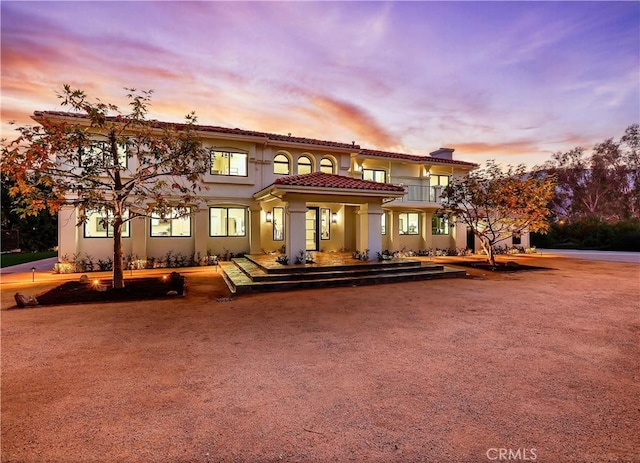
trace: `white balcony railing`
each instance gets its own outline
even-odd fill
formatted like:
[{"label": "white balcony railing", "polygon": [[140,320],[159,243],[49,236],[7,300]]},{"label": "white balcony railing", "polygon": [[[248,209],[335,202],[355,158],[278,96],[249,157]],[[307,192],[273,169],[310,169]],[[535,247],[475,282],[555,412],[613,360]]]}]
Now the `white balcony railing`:
[{"label": "white balcony railing", "polygon": [[405,202],[423,202],[440,203],[440,199],[441,187],[437,186],[408,185],[407,185],[404,185],[406,192],[404,196],[399,200]]}]

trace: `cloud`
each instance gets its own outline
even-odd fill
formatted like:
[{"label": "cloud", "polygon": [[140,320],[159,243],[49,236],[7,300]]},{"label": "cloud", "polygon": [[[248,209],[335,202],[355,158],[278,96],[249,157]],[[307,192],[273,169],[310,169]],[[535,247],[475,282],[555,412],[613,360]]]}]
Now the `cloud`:
[{"label": "cloud", "polygon": [[521,140],[517,141],[512,141],[495,143],[485,142],[465,142],[461,143],[451,142],[446,144],[465,154],[469,154],[500,155],[519,155],[540,152],[541,150],[537,142],[533,140]]},{"label": "cloud", "polygon": [[331,120],[333,124],[344,125],[353,131],[361,140],[356,140],[357,143],[381,149],[389,149],[400,144],[400,140],[397,136],[386,129],[380,124],[367,112],[361,108],[353,104],[324,95],[316,95],[311,97],[311,102],[317,109],[320,116]]}]

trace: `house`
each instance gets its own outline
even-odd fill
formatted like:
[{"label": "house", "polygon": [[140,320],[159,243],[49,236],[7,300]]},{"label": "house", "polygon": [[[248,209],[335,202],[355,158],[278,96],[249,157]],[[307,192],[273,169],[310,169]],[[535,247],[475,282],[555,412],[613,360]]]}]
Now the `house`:
[{"label": "house", "polygon": [[[123,233],[123,252],[143,259],[160,257],[171,251],[185,256],[244,252],[256,254],[284,249],[292,256],[301,251],[368,251],[371,258],[383,250],[406,250],[475,248],[474,239],[463,224],[452,224],[436,215],[440,193],[452,177],[464,175],[477,166],[473,163],[454,159],[452,148],[441,148],[425,156],[366,149],[358,145],[268,133],[203,125],[197,125],[197,135],[211,151],[211,166],[203,181],[209,188],[201,193],[199,206],[189,217],[169,216],[133,219],[125,227]],[[66,205],[59,213],[59,256],[89,255],[96,259],[106,259],[112,255],[112,232],[99,214],[86,211],[88,219],[80,228],[76,226],[79,210]],[[47,111],[34,113],[34,119],[76,123],[83,121],[83,116],[70,113]],[[134,159],[125,160],[132,170]]]}]

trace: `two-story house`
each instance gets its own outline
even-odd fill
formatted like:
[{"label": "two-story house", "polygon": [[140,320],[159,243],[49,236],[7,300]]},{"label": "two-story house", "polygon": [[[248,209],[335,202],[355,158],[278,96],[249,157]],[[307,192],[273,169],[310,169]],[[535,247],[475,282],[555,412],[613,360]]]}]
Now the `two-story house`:
[{"label": "two-story house", "polygon": [[[144,259],[163,256],[169,251],[184,255],[234,253],[245,252],[255,254],[284,249],[292,256],[301,251],[351,251],[368,249],[373,258],[382,250],[419,250],[431,248],[458,248],[473,247],[473,239],[469,240],[463,224],[454,225],[436,216],[440,192],[454,176],[464,175],[477,165],[453,159],[453,149],[442,148],[427,155],[414,155],[365,149],[359,145],[236,129],[199,125],[196,131],[203,144],[211,149],[211,166],[203,181],[210,188],[203,191],[190,216],[135,218],[128,223],[123,232],[124,253]],[[59,212],[59,256],[88,254],[97,259],[110,257],[112,250],[112,233],[98,214],[86,211],[88,219],[80,228],[76,226],[79,210],[68,205]],[[80,115],[47,111],[34,113],[34,119],[76,123],[89,122]],[[122,159],[126,169],[134,169],[134,159]]]}]

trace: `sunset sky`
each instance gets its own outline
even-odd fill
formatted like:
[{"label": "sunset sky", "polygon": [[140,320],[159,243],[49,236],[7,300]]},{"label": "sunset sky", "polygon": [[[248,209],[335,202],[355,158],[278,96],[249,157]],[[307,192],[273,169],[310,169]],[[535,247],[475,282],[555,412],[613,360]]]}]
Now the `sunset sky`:
[{"label": "sunset sky", "polygon": [[54,94],[66,82],[106,101],[126,106],[124,86],[155,90],[151,117],[169,121],[181,121],[185,114],[195,109],[201,123],[359,144],[368,148],[424,154],[443,146],[456,148],[455,158],[481,163],[490,158],[502,163],[542,164],[553,152],[567,150],[579,145],[589,148],[608,137],[619,138],[627,126],[640,120],[640,3],[636,2],[96,2],[23,2],[1,1],[2,137],[13,137],[6,121],[28,122],[33,110],[64,110]]}]

